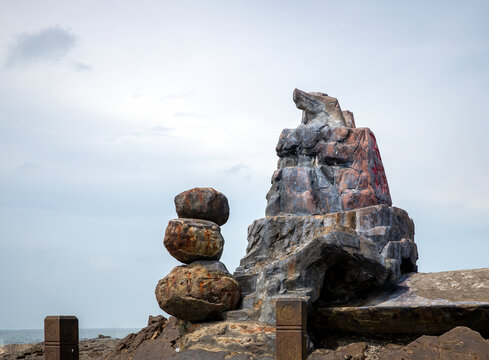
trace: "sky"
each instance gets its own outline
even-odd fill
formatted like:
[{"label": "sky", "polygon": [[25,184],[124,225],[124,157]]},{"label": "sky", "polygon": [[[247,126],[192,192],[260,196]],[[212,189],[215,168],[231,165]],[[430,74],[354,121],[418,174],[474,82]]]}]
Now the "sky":
[{"label": "sky", "polygon": [[173,201],[174,195],[196,186],[211,186],[228,196],[231,216],[221,230],[226,242],[221,260],[232,273],[245,253],[247,228],[254,219],[265,217],[266,195],[278,159],[274,150],[282,128],[296,128],[302,117],[292,100],[292,90],[323,91],[339,99],[342,109],[354,112],[357,127],[369,127],[376,134],[394,205],[406,210],[415,222],[420,272],[489,267],[489,119],[487,113],[489,98],[489,1],[228,1],[124,1],[0,0],[0,329],[42,328],[45,315],[76,314],[82,328],[145,327],[149,315],[161,314],[153,292],[157,282],[179,264],[163,247],[163,236],[168,220],[177,217]]}]

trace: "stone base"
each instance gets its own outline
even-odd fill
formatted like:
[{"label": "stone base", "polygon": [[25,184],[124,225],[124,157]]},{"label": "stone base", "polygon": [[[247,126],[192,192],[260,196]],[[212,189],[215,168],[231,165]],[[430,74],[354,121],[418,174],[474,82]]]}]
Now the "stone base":
[{"label": "stone base", "polygon": [[385,288],[381,293],[355,306],[341,307],[315,307],[309,317],[310,330],[312,334],[337,334],[341,333],[360,334],[368,336],[381,336],[385,334],[416,335],[439,335],[457,326],[467,326],[485,336],[489,335],[489,269],[451,271],[436,273],[419,273],[403,276],[400,281],[393,285]]},{"label": "stone base", "polygon": [[269,325],[264,323],[256,322],[222,321],[223,322],[200,323],[194,323],[186,322],[181,329],[181,337],[180,341],[181,351],[198,349],[215,352],[224,351],[229,351],[257,356],[266,355],[273,355],[275,352],[275,327]]},{"label": "stone base", "polygon": [[343,304],[359,297],[363,297],[371,291],[377,289],[387,281],[396,281],[402,273],[416,271],[417,250],[414,241],[414,223],[403,209],[383,205],[377,205],[350,211],[312,216],[276,216],[255,220],[248,230],[248,244],[247,253],[233,275],[240,284],[243,296],[242,308],[249,311],[241,314],[244,319],[255,319],[273,325],[275,324],[275,300],[279,297],[297,297],[306,300],[309,309],[318,299],[327,304]]}]

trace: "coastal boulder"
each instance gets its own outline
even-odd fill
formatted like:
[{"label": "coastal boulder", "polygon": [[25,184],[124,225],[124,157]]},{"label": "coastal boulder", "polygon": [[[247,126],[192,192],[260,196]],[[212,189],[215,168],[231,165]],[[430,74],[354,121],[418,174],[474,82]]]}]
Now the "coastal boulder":
[{"label": "coastal boulder", "polygon": [[174,200],[177,214],[181,218],[191,218],[207,220],[214,222],[220,226],[225,224],[229,217],[229,205],[226,196],[212,188],[196,188],[182,192],[177,195]]},{"label": "coastal boulder", "polygon": [[165,247],[173,257],[182,262],[187,264],[198,260],[219,260],[222,254],[224,244],[224,240],[220,232],[220,227],[215,223],[207,220],[189,219],[182,219],[170,220],[165,233],[164,242]]},{"label": "coastal boulder", "polygon": [[192,321],[198,321],[209,320],[219,318],[222,312],[232,310],[236,308],[240,300],[241,296],[240,286],[223,264],[217,261],[197,261],[188,265],[175,267],[167,276],[159,281],[156,287],[155,292],[158,303],[161,309],[170,314],[180,319]]}]

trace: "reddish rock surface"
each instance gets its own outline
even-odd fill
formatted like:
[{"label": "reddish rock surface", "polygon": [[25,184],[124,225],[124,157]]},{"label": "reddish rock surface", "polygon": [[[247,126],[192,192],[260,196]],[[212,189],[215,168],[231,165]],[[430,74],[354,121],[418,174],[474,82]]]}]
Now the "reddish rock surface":
[{"label": "reddish rock surface", "polygon": [[380,204],[392,205],[390,193],[376,138],[369,128],[356,128],[352,113],[348,111],[341,111],[337,100],[321,93],[307,93],[299,91],[297,107],[304,110],[302,123],[295,129],[283,129],[276,150],[279,157],[278,168],[273,175],[271,188],[267,196],[267,203],[266,216],[287,215],[311,215],[345,211]]},{"label": "reddish rock surface", "polygon": [[165,233],[164,242],[165,247],[173,257],[182,262],[187,264],[198,260],[219,260],[222,254],[224,244],[224,240],[220,232],[220,228],[217,224],[210,221],[194,219],[183,219],[170,220]]},{"label": "reddish rock surface", "polygon": [[220,225],[224,225],[227,221],[229,217],[229,205],[226,196],[212,188],[196,188],[182,192],[177,195],[174,200],[177,213],[180,218],[190,218],[208,220]]},{"label": "reddish rock surface", "polygon": [[241,296],[240,286],[228,272],[222,263],[216,262],[198,261],[185,266],[179,266],[175,268],[164,278],[159,281],[156,287],[155,292],[157,300],[161,309],[177,318],[192,321],[199,321],[218,318],[222,312],[232,310],[236,308],[240,300]]},{"label": "reddish rock surface", "polygon": [[332,128],[315,124],[313,125],[301,125],[296,129],[287,129],[283,131],[277,146],[277,152],[280,158],[278,168],[272,177],[272,187],[268,194],[267,216],[290,214],[301,215],[322,214],[349,210],[379,204],[391,204],[390,192],[375,136],[368,128],[350,128],[342,127]]}]

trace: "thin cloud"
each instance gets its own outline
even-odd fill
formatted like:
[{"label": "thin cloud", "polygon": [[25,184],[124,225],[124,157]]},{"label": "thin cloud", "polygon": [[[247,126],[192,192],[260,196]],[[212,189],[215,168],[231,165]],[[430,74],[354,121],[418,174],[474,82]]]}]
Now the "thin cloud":
[{"label": "thin cloud", "polygon": [[180,93],[168,94],[161,97],[160,96],[160,100],[175,99],[183,98],[187,98],[196,95],[192,92],[182,92]]},{"label": "thin cloud", "polygon": [[185,118],[202,118],[203,116],[203,115],[195,113],[187,112],[176,112],[175,114],[174,112],[174,117]]},{"label": "thin cloud", "polygon": [[166,127],[159,125],[149,128],[131,132],[131,133],[125,135],[112,138],[112,140],[118,141],[121,140],[128,140],[136,138],[158,138],[162,137],[173,138],[177,137],[171,133],[176,129],[174,128]]},{"label": "thin cloud", "polygon": [[224,170],[225,174],[228,175],[240,175],[244,178],[246,179],[250,179],[251,177],[251,168],[245,164],[239,163]]},{"label": "thin cloud", "polygon": [[166,127],[159,125],[157,126],[155,126],[150,129],[150,132],[161,135],[165,135],[168,136],[170,132],[171,132],[176,129],[172,128]]},{"label": "thin cloud", "polygon": [[[37,62],[47,62],[59,60],[68,54],[75,46],[77,41],[77,37],[69,31],[57,26],[46,28],[34,33],[23,33],[16,36],[14,44],[9,49],[6,62],[6,66],[12,66]],[[87,65],[79,64],[86,70]]]},{"label": "thin cloud", "polygon": [[92,67],[86,64],[79,62],[75,62],[75,69],[78,71],[91,71],[92,69]]}]

